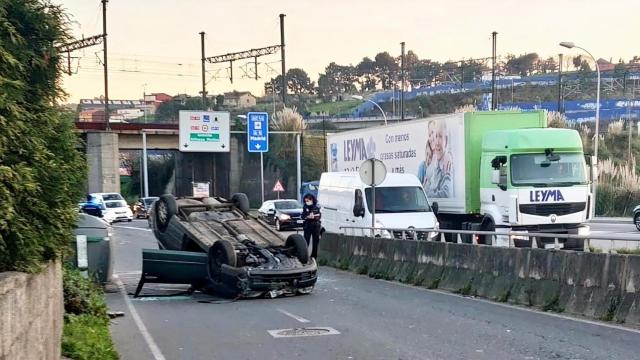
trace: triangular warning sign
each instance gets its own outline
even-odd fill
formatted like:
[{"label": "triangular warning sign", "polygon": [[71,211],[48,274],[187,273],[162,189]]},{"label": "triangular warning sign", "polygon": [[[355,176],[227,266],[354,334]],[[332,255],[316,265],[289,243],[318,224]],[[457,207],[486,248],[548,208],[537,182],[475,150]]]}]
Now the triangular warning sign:
[{"label": "triangular warning sign", "polygon": [[272,191],[275,192],[284,192],[285,190],[279,179],[275,184]]}]

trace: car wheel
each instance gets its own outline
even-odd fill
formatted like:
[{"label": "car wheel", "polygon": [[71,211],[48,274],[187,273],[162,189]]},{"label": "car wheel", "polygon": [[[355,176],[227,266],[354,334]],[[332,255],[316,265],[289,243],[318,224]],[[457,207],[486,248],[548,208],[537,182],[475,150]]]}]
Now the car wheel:
[{"label": "car wheel", "polygon": [[127,219],[128,222],[132,222],[132,219]]},{"label": "car wheel", "polygon": [[308,246],[305,240],[301,235],[297,234],[291,234],[286,238],[285,247],[292,248],[293,252],[298,259],[302,264],[307,264],[309,261],[309,255]]},{"label": "car wheel", "polygon": [[640,231],[640,213],[636,213],[634,216],[634,223],[638,231]]},{"label": "car wheel", "polygon": [[228,240],[218,240],[208,249],[208,260],[207,265],[208,275],[211,280],[218,280],[220,276],[222,265],[226,264],[232,267],[236,267],[237,257],[233,246]]},{"label": "car wheel", "polygon": [[276,218],[275,223],[275,229],[278,231],[282,231],[281,224],[278,218],[277,220]]},{"label": "car wheel", "polygon": [[163,233],[167,228],[172,216],[176,215],[177,211],[177,206],[175,198],[171,194],[167,194],[161,196],[159,200],[155,202],[156,210],[156,220],[158,229]]},{"label": "car wheel", "polygon": [[232,195],[231,200],[234,206],[247,215],[250,211],[250,203],[248,197],[243,193],[237,193]]}]

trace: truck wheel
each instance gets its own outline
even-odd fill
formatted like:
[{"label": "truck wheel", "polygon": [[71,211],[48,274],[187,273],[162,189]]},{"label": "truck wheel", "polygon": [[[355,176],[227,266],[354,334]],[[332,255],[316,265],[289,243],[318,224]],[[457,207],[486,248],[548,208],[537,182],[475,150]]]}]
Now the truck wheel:
[{"label": "truck wheel", "polygon": [[220,277],[222,265],[226,264],[232,267],[236,267],[237,259],[233,245],[228,240],[218,240],[209,248],[208,253],[207,268],[209,279],[217,279]]},{"label": "truck wheel", "polygon": [[250,210],[250,203],[248,197],[243,193],[237,193],[232,195],[231,200],[234,206],[244,213],[248,214]]},{"label": "truck wheel", "polygon": [[[481,231],[486,231],[495,232],[495,223],[490,219],[484,221],[481,227]],[[479,237],[479,242],[480,244],[489,245],[493,245],[493,240],[494,236],[492,235],[482,235],[480,236]]]},{"label": "truck wheel", "polygon": [[580,251],[584,251],[584,239],[566,239],[564,246],[565,249],[567,250]]},{"label": "truck wheel", "polygon": [[309,260],[308,246],[305,240],[302,235],[296,234],[291,234],[286,238],[285,246],[289,248],[293,248],[293,251],[295,255],[302,264],[307,264]]},{"label": "truck wheel", "polygon": [[156,221],[158,229],[162,232],[166,231],[172,217],[177,214],[177,206],[176,199],[170,194],[166,194],[161,196],[155,204],[156,208]]},{"label": "truck wheel", "polygon": [[634,216],[634,223],[638,231],[640,231],[640,213],[636,213]]}]

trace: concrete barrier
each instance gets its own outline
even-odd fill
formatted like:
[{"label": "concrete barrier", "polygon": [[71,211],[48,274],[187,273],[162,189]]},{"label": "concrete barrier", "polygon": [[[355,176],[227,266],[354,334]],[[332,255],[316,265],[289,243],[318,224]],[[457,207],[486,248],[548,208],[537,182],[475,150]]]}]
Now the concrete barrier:
[{"label": "concrete barrier", "polygon": [[564,312],[586,316],[595,319],[640,325],[640,256],[590,253],[521,248],[505,248],[464,244],[360,237],[325,234],[320,243],[319,256],[324,263],[377,278],[390,279],[425,287],[442,289],[467,295],[480,296],[491,300],[536,307],[547,311]]},{"label": "concrete barrier", "polygon": [[60,344],[62,332],[64,308],[63,302],[61,266],[57,263],[50,263],[43,271],[37,274],[29,274],[14,272],[8,272],[0,273],[0,359],[23,359],[27,360],[60,359]]}]

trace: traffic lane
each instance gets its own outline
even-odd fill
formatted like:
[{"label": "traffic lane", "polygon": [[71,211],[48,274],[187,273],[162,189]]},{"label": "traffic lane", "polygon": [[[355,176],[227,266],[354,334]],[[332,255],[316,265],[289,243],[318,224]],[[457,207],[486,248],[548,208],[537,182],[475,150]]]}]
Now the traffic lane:
[{"label": "traffic lane", "polygon": [[115,242],[114,273],[133,272],[140,272],[142,265],[141,253],[143,248],[158,249],[157,242],[151,231],[148,227],[146,220],[135,220],[131,222],[121,222],[112,224],[114,234],[113,239]]},{"label": "traffic lane", "polygon": [[629,240],[627,241],[593,240],[590,241],[590,245],[601,250],[606,251],[613,249],[635,249],[640,248],[640,233],[637,229],[634,224],[630,223],[629,224],[621,223],[592,223],[590,224],[592,236],[596,237],[600,236],[607,237],[617,237]]},{"label": "traffic lane", "polygon": [[[216,299],[222,303],[199,303],[210,298],[202,293],[190,298],[134,301],[136,308],[166,358],[277,359],[303,358],[308,359],[555,359],[630,359],[636,357],[639,333],[561,318],[516,308],[410,287],[322,267],[320,278],[314,294],[289,298],[245,300],[233,302]],[[341,334],[302,338],[274,339],[267,330],[302,327],[330,326]]]},{"label": "traffic lane", "polygon": [[[263,299],[216,303],[199,303],[203,300],[220,300],[205,295],[147,298],[132,301],[144,324],[166,358],[234,358],[308,358],[313,359],[336,358],[372,359],[509,358],[631,358],[640,335],[601,326],[576,322],[475,300],[448,295],[376,280],[321,267],[319,283],[312,295],[271,300]],[[131,293],[139,280],[140,248],[157,248],[152,233],[144,230],[143,224],[115,224],[116,252],[116,273]],[[127,315],[112,326],[114,341],[123,358],[147,358],[150,354],[120,294],[108,294],[107,300],[111,310],[123,310]],[[266,331],[300,326],[331,326],[342,334],[315,337],[275,339]],[[169,294],[184,290],[183,286],[151,284],[144,287],[147,293]],[[307,319],[310,323],[302,323],[287,314]],[[137,269],[130,265],[137,260]]]}]

